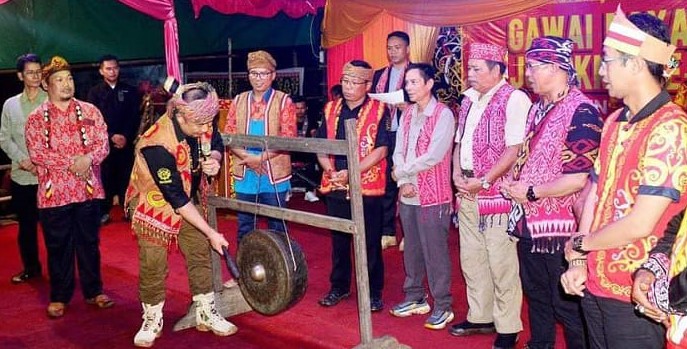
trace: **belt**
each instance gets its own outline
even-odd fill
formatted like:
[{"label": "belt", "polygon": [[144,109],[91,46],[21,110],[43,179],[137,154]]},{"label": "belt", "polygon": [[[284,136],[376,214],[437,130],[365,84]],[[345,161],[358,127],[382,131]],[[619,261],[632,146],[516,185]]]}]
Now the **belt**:
[{"label": "belt", "polygon": [[470,178],[474,178],[474,171],[472,170],[465,170],[461,169],[462,175],[465,177]]}]

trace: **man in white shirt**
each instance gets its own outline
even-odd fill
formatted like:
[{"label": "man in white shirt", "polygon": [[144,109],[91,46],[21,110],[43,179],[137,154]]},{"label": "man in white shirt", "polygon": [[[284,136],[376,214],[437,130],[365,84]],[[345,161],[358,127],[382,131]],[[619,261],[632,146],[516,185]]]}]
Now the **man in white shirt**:
[{"label": "man in white shirt", "polygon": [[522,326],[520,315],[522,300],[522,291],[519,276],[516,243],[506,233],[510,203],[500,194],[499,189],[503,177],[508,173],[516,158],[518,149],[524,137],[525,122],[531,103],[527,96],[506,82],[504,78],[506,63],[506,48],[490,44],[475,43],[469,47],[468,74],[468,84],[472,87],[465,92],[458,119],[458,128],[455,139],[456,145],[453,157],[453,180],[458,192],[458,206],[457,210],[460,239],[460,261],[467,288],[467,297],[469,308],[466,321],[451,327],[450,333],[457,336],[498,332],[493,348],[513,348]]}]

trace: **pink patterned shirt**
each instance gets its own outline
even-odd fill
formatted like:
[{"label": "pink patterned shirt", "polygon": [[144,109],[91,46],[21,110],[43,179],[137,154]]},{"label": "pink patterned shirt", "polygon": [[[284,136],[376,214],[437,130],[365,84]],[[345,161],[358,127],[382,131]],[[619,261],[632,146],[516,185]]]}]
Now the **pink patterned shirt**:
[{"label": "pink patterned shirt", "polygon": [[[49,101],[43,102],[27,119],[25,130],[27,147],[31,161],[37,166],[39,188],[37,197],[39,208],[48,208],[62,206],[94,199],[101,199],[105,197],[100,175],[100,165],[109,152],[107,127],[99,110],[91,104],[73,98],[66,111],[62,111]],[[84,179],[79,178],[68,169],[73,163],[73,157],[88,154],[92,160],[91,171],[88,178],[89,183]],[[77,117],[77,104],[80,108],[83,118],[80,122]],[[45,141],[49,137],[49,147]],[[47,122],[45,115],[46,110],[48,117]],[[49,130],[46,138],[45,130]]]}]

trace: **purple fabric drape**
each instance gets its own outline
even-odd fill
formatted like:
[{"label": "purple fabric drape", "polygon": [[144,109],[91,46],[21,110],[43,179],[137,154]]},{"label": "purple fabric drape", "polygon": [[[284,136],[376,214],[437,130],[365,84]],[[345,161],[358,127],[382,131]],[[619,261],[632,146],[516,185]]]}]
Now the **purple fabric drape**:
[{"label": "purple fabric drape", "polygon": [[180,67],[179,62],[179,44],[177,22],[174,7],[174,0],[118,0],[122,3],[126,5],[150,16],[156,19],[164,21],[164,33],[165,51],[167,70],[167,74],[174,77],[179,81],[181,81]]}]

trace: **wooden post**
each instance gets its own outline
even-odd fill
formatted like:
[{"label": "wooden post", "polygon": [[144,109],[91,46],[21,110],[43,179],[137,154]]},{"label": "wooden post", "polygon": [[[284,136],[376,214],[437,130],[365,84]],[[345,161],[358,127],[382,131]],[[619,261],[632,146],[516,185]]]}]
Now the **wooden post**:
[{"label": "wooden post", "polygon": [[361,183],[358,154],[358,136],[356,132],[356,120],[350,119],[345,122],[346,139],[348,142],[348,152],[349,194],[351,206],[351,214],[352,220],[355,225],[355,230],[353,234],[353,243],[355,262],[357,293],[361,341],[364,345],[372,342],[372,331],[370,299],[369,277],[367,267],[368,264],[366,250],[366,234],[365,230]]}]

